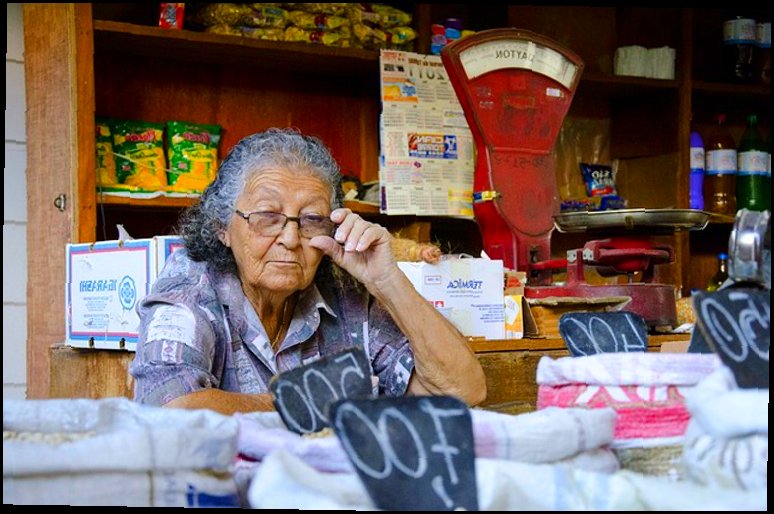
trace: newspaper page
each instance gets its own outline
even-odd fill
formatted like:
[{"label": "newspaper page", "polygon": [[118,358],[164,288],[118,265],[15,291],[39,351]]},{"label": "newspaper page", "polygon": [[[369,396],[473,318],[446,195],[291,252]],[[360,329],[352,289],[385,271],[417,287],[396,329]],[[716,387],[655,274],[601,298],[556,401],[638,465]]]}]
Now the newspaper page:
[{"label": "newspaper page", "polygon": [[461,107],[439,56],[391,50],[381,50],[380,59],[382,109],[380,121],[380,163],[381,213],[393,214],[473,217],[472,194],[475,160],[473,140]]}]

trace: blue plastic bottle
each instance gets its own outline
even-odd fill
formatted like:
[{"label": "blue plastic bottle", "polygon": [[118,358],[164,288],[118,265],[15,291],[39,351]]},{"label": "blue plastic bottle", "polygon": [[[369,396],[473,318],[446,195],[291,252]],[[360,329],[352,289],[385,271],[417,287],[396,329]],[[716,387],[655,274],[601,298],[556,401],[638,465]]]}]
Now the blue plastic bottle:
[{"label": "blue plastic bottle", "polygon": [[692,132],[690,138],[690,175],[689,198],[689,208],[702,210],[704,209],[703,186],[705,169],[705,153],[702,139],[699,133]]}]

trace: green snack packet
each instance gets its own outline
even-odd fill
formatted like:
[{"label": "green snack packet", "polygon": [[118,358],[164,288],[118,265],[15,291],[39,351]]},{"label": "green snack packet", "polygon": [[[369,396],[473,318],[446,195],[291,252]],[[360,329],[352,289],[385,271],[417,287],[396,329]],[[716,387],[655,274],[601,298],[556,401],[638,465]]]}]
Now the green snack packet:
[{"label": "green snack packet", "polygon": [[163,190],[167,184],[163,146],[163,125],[149,122],[125,120],[114,122],[112,128],[113,142],[118,182],[134,186],[146,191],[154,191]]},{"label": "green snack packet", "polygon": [[221,136],[221,127],[216,125],[197,124],[179,121],[169,121],[167,125],[167,150],[170,167],[168,174],[169,191],[185,193],[200,193],[214,180],[218,164],[218,148]]},{"label": "green snack packet", "polygon": [[97,118],[95,122],[96,136],[96,169],[97,177],[96,182],[98,186],[104,186],[113,185],[118,182],[116,170],[116,165],[113,153],[113,143],[109,120],[100,118]]}]

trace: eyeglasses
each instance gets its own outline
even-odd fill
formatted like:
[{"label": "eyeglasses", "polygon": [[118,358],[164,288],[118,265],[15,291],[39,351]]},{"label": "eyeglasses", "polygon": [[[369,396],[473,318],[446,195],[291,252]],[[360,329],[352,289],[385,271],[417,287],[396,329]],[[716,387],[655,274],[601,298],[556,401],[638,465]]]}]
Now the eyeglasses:
[{"label": "eyeglasses", "polygon": [[271,237],[279,235],[289,221],[293,221],[297,223],[299,227],[299,231],[301,236],[308,239],[322,235],[331,236],[335,228],[335,224],[327,217],[315,214],[306,214],[299,217],[288,216],[282,213],[277,212],[263,211],[243,212],[237,209],[235,213],[247,220],[249,227],[259,235],[264,236]]}]

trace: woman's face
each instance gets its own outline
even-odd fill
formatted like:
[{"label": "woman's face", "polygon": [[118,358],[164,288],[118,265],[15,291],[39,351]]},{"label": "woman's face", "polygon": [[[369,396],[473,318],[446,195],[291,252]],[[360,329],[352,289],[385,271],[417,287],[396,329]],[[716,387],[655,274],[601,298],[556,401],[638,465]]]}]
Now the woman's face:
[{"label": "woman's face", "polygon": [[[289,220],[278,235],[267,236],[257,233],[244,218],[235,213],[223,237],[224,244],[231,248],[237,264],[238,272],[244,288],[288,294],[305,288],[312,283],[316,270],[323,256],[321,251],[310,246],[309,239],[301,237],[298,223]],[[265,170],[248,178],[244,191],[237,200],[235,208],[244,213],[258,211],[283,213],[288,216],[297,217],[308,214],[315,214],[329,217],[331,212],[330,205],[331,191],[329,185],[321,179],[309,173],[300,173],[279,168]]]}]

